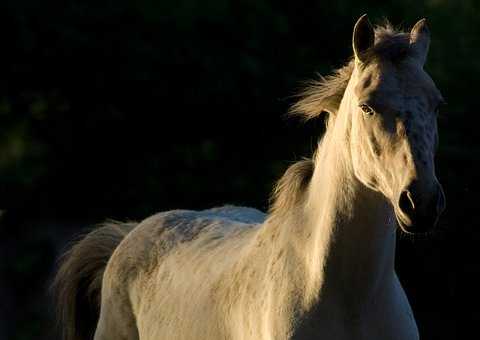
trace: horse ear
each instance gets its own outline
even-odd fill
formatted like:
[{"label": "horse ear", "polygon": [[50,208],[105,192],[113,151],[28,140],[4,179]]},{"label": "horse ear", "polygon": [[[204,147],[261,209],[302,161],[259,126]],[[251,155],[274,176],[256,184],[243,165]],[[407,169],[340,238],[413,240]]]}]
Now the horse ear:
[{"label": "horse ear", "polygon": [[374,30],[368,19],[367,14],[363,14],[357,21],[354,27],[353,34],[353,48],[354,54],[356,59],[362,62],[365,62],[365,53],[369,48],[373,47],[375,40],[375,35]]},{"label": "horse ear", "polygon": [[422,67],[425,63],[428,53],[430,42],[430,31],[427,25],[426,18],[420,20],[415,24],[410,33],[410,45],[412,57],[418,61]]}]

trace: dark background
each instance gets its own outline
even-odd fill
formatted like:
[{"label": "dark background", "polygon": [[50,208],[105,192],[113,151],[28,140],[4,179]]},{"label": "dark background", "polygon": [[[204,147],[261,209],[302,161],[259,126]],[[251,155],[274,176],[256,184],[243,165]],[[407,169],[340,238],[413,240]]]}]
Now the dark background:
[{"label": "dark background", "polygon": [[480,233],[476,219],[480,146],[477,132],[480,65],[480,2],[474,0],[386,1],[186,0],[47,1],[3,0],[0,4],[0,209],[4,211],[0,225],[0,339],[54,339],[50,300],[46,292],[58,255],[69,240],[83,229],[109,217],[120,220],[141,219],[158,211],[175,208],[200,209],[226,203],[252,206],[265,210],[272,185],[291,162],[311,154],[323,129],[322,119],[305,124],[284,117],[300,82],[342,65],[351,55],[351,33],[355,20],[366,11],[374,22],[387,17],[397,26],[408,28],[423,16],[428,18],[433,37],[427,68],[449,103],[440,116],[441,142],[436,166],[447,195],[447,208],[438,233],[426,240],[399,239],[397,269],[411,301],[423,339],[455,339],[475,337],[480,316],[478,289]]}]

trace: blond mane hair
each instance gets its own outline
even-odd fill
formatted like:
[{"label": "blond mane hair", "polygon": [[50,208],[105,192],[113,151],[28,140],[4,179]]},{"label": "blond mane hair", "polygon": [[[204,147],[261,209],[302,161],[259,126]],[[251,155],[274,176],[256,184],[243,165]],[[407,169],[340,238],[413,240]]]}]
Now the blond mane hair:
[{"label": "blond mane hair", "polygon": [[[354,58],[353,57],[343,66],[334,70],[332,74],[325,76],[318,75],[318,79],[307,81],[303,89],[295,96],[300,99],[290,107],[289,115],[301,117],[305,121],[317,118],[323,113],[327,113],[326,123],[327,129],[330,123],[334,120],[355,66]],[[287,211],[301,201],[301,195],[305,193],[305,189],[312,176],[315,165],[314,158],[304,159],[290,166],[275,186],[271,198],[270,214],[280,216],[282,211]],[[409,34],[395,28],[386,20],[384,23],[375,27],[375,45],[367,53],[368,60],[387,59],[393,62],[397,62],[403,59],[408,55],[409,41]]]}]

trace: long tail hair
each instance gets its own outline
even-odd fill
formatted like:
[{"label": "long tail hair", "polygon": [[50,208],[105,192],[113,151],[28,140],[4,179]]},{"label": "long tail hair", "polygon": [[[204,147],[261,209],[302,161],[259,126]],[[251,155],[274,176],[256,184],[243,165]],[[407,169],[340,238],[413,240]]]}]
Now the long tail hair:
[{"label": "long tail hair", "polygon": [[108,261],[115,249],[125,236],[135,227],[137,223],[128,223],[108,222],[79,238],[61,257],[59,269],[53,281],[52,288],[56,303],[57,321],[62,333],[64,340],[92,340],[94,334],[99,315],[103,274]]}]

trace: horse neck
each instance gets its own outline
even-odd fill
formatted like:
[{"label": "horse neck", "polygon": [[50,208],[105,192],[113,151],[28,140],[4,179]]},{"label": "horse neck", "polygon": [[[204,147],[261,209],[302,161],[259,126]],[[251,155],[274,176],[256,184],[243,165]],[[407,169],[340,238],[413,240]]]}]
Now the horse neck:
[{"label": "horse neck", "polygon": [[355,304],[360,304],[368,300],[387,284],[394,274],[395,232],[393,211],[383,195],[368,188],[357,179],[353,172],[350,153],[349,133],[351,116],[348,111],[353,108],[349,99],[349,86],[337,116],[329,128],[317,151],[314,174],[309,186],[304,208],[305,220],[300,236],[305,262],[306,283],[304,304],[308,306],[317,301],[324,302],[332,298],[336,304],[344,302],[350,308]]}]

